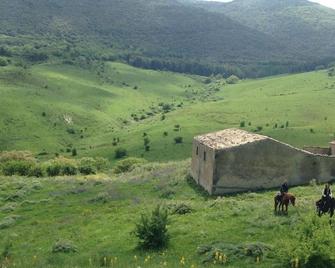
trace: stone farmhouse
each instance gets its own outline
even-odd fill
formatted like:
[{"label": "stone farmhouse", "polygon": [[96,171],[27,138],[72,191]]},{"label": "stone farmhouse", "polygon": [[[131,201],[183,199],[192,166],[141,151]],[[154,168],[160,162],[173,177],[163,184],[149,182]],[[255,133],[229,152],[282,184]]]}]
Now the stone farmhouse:
[{"label": "stone farmhouse", "polygon": [[319,182],[327,182],[335,180],[335,142],[330,143],[330,148],[309,147],[310,151],[299,149],[266,136],[261,135],[237,129],[227,129],[222,131],[198,136],[194,138],[193,143],[191,174],[195,181],[211,194],[216,195],[274,188],[280,186],[286,179],[291,186],[308,184],[313,178]]}]

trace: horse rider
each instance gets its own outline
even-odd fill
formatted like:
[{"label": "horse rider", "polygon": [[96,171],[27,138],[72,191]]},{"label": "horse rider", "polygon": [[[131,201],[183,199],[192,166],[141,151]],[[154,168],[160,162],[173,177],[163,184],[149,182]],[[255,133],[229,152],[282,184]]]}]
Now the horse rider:
[{"label": "horse rider", "polygon": [[288,185],[287,180],[285,180],[283,184],[282,184],[280,188],[280,192],[278,194],[280,197],[281,201],[283,200],[284,194],[288,193],[289,188]]},{"label": "horse rider", "polygon": [[324,205],[332,198],[332,191],[331,191],[329,183],[327,183],[326,182],[325,187],[322,193],[322,197],[321,199]]}]

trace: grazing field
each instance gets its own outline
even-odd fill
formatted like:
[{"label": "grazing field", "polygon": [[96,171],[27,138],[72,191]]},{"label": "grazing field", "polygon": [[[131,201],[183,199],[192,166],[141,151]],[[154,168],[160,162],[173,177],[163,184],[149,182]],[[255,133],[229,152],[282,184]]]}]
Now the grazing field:
[{"label": "grazing field", "polygon": [[[334,138],[335,128],[335,111],[333,107],[335,96],[335,78],[328,76],[326,71],[242,81],[237,84],[229,85],[222,79],[207,79],[203,77],[137,69],[120,63],[108,63],[95,66],[90,70],[81,69],[75,66],[60,64],[40,64],[27,69],[12,66],[0,68],[0,150],[26,149],[46,158],[52,158],[55,154],[68,155],[72,148],[76,148],[79,156],[104,156],[113,161],[115,148],[125,148],[130,156],[143,157],[151,161],[162,161],[184,159],[190,156],[191,143],[194,135],[231,127],[243,127],[248,130],[262,133],[299,147],[306,145],[325,145]],[[181,143],[175,144],[175,137],[183,137]],[[149,138],[147,151],[144,145],[144,138]]]},{"label": "grazing field", "polygon": [[[133,172],[120,175],[104,174],[86,177],[63,177],[38,179],[18,177],[0,177],[0,260],[3,267],[170,267],[257,267],[301,267],[307,257],[316,252],[321,252],[334,258],[335,234],[332,226],[328,224],[328,215],[321,218],[315,216],[314,202],[320,197],[322,186],[314,185],[289,189],[297,198],[297,207],[289,207],[289,215],[275,215],[273,211],[273,197],[276,191],[242,194],[217,198],[209,198],[196,188],[187,177],[189,166],[189,160],[162,164],[151,163],[137,168]],[[137,241],[132,232],[142,213],[150,213],[158,203],[169,209],[169,218],[168,231],[171,238],[168,248],[157,252],[136,250]],[[226,258],[216,257],[217,252]]]}]

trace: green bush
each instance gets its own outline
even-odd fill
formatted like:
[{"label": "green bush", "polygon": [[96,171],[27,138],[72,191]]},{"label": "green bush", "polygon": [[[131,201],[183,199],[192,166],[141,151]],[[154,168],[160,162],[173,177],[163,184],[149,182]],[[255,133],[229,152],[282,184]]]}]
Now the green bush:
[{"label": "green bush", "polygon": [[32,162],[23,160],[12,160],[4,163],[2,163],[2,173],[6,176],[18,175],[22,176],[26,176],[29,174],[31,167],[32,169],[33,164]]},{"label": "green bush", "polygon": [[36,165],[32,165],[29,171],[28,176],[31,177],[43,177],[44,175],[44,170],[42,166],[38,164],[34,164]]},{"label": "green bush", "polygon": [[79,172],[86,175],[92,174],[96,174],[97,170],[96,160],[94,158],[88,157],[84,157],[86,158],[81,158],[79,161]]},{"label": "green bush", "polygon": [[78,170],[77,162],[76,161],[72,159],[68,159],[63,157],[60,157],[45,163],[46,169],[45,167],[48,176],[68,175],[73,175],[77,174]]},{"label": "green bush", "polygon": [[235,84],[239,82],[239,78],[237,76],[233,75],[230,76],[230,77],[226,79],[226,82],[229,84]]},{"label": "green bush", "polygon": [[147,162],[145,159],[139,158],[130,157],[120,161],[117,163],[114,169],[114,173],[119,174],[119,173],[123,173],[131,171],[137,166],[147,163]]},{"label": "green bush", "polygon": [[72,241],[64,240],[60,240],[55,243],[52,248],[52,253],[74,253],[78,251],[77,247],[74,245]]},{"label": "green bush", "polygon": [[3,67],[8,65],[8,63],[7,59],[6,59],[2,57],[0,57],[0,67]]},{"label": "green bush", "polygon": [[128,154],[127,150],[123,148],[117,148],[115,151],[115,158],[118,159],[126,157]]},{"label": "green bush", "polygon": [[306,268],[335,268],[335,261],[322,253],[314,253],[308,257],[307,261],[304,265],[303,267]]},{"label": "green bush", "polygon": [[179,137],[181,136],[177,137],[174,138],[175,144],[179,144],[183,143],[183,137]]},{"label": "green bush", "polygon": [[61,166],[59,164],[55,163],[48,163],[46,167],[46,171],[47,175],[52,177],[55,176],[59,176],[61,173]]},{"label": "green bush", "polygon": [[98,171],[106,170],[109,166],[109,162],[106,158],[100,157],[96,157],[95,160],[95,164]]},{"label": "green bush", "polygon": [[166,209],[162,209],[159,205],[152,211],[151,217],[142,213],[139,223],[136,224],[136,227],[134,232],[135,236],[139,239],[138,244],[139,248],[146,249],[151,249],[156,250],[167,247],[169,240],[169,236],[167,228],[168,220],[168,214]]}]

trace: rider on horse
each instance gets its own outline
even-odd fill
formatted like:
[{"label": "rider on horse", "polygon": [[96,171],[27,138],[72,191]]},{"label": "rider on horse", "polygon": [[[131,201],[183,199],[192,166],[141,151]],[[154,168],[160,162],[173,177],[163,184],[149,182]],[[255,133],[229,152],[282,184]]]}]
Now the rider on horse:
[{"label": "rider on horse", "polygon": [[287,181],[285,180],[283,184],[281,186],[280,191],[281,199],[283,198],[284,194],[288,193],[289,188],[288,185]]},{"label": "rider on horse", "polygon": [[331,200],[332,196],[332,192],[330,188],[330,186],[327,182],[323,191],[321,201],[322,201],[324,205],[330,200]]}]

